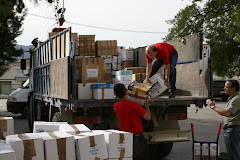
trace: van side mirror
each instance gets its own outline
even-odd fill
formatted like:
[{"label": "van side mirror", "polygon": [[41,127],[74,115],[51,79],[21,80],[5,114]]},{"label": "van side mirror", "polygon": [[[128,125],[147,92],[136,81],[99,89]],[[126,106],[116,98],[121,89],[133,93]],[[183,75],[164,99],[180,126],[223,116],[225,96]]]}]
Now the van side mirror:
[{"label": "van side mirror", "polygon": [[26,59],[21,59],[21,70],[26,70]]}]

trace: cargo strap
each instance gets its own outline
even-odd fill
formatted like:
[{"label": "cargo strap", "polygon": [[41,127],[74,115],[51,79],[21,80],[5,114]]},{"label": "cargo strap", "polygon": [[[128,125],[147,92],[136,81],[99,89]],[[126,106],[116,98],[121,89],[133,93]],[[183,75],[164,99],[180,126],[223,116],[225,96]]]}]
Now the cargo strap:
[{"label": "cargo strap", "polygon": [[69,126],[71,126],[75,131],[77,135],[78,134],[80,133],[80,130],[73,124]]},{"label": "cargo strap", "polygon": [[7,120],[3,118],[0,118],[0,139],[4,139],[4,133],[7,132]]},{"label": "cargo strap", "polygon": [[92,147],[96,146],[95,141],[95,140],[94,136],[89,136],[90,143],[90,147]]}]

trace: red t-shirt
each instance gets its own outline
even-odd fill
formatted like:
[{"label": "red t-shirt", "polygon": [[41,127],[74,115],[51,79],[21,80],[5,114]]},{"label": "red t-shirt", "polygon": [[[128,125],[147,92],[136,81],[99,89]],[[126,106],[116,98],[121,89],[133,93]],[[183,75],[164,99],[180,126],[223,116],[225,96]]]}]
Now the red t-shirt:
[{"label": "red t-shirt", "polygon": [[143,127],[142,125],[141,118],[146,112],[146,111],[138,102],[127,100],[120,100],[120,101],[115,103],[114,106],[114,111],[115,113],[118,117],[120,125],[120,130],[123,131],[130,132],[134,134],[137,134],[143,131]]},{"label": "red t-shirt", "polygon": [[[174,49],[174,46],[171,45],[167,43],[163,42],[161,43],[157,43],[153,45],[157,48],[156,60],[157,59],[163,60],[164,65],[166,65],[170,64],[169,57],[172,53]],[[147,56],[146,51],[145,54],[147,58],[147,63],[152,63],[152,59]]]}]

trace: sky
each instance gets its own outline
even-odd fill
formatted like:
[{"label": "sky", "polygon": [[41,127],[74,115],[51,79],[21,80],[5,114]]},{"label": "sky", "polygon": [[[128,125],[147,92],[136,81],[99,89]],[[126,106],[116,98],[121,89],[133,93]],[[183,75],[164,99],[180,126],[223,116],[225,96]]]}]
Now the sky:
[{"label": "sky", "polygon": [[[174,18],[180,10],[191,4],[191,0],[64,0],[64,7],[66,8],[65,17],[66,21],[62,27],[66,28],[71,27],[73,33],[77,33],[80,35],[95,35],[95,40],[117,40],[118,46],[132,47],[135,48],[164,41],[162,39],[167,35],[170,25],[166,23],[166,20],[170,20]],[[48,3],[44,0],[38,0],[39,4],[35,4],[33,0],[24,0],[25,5],[28,9],[22,28],[22,35],[16,38],[18,45],[31,45],[32,40],[37,37],[41,41],[47,40],[48,34],[54,28],[59,26],[56,22],[54,5]],[[63,5],[63,0],[60,0],[59,6]]]}]

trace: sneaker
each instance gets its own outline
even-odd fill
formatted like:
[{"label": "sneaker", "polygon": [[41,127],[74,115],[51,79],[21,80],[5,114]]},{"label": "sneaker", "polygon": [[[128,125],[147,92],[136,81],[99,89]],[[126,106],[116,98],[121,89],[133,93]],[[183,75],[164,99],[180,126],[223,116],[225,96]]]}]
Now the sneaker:
[{"label": "sneaker", "polygon": [[175,93],[174,92],[170,92],[169,97],[170,98],[175,98]]}]

